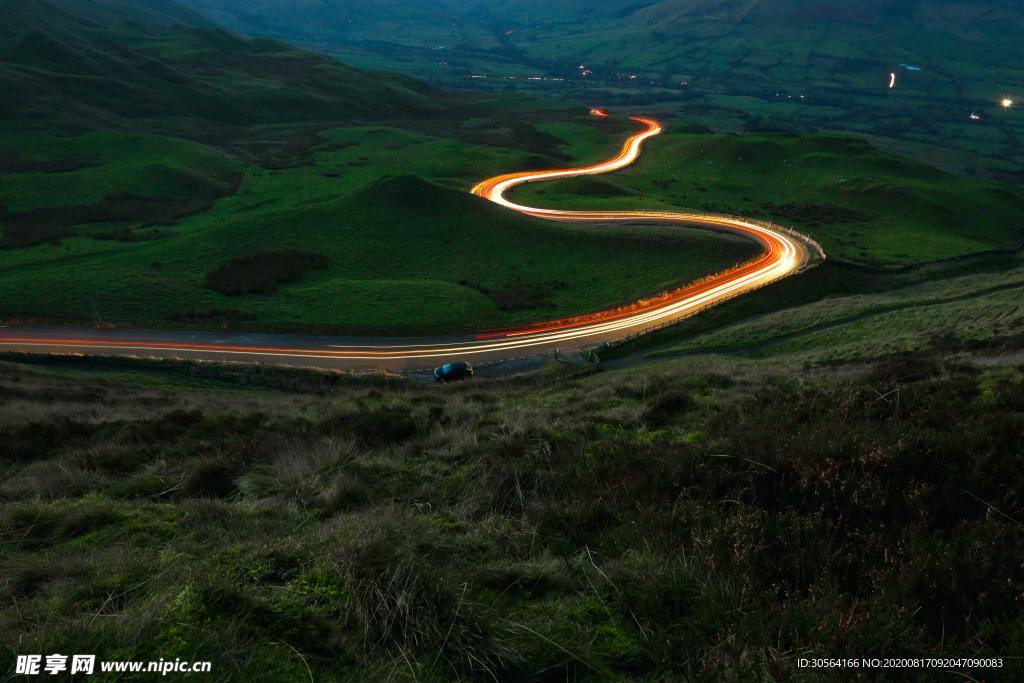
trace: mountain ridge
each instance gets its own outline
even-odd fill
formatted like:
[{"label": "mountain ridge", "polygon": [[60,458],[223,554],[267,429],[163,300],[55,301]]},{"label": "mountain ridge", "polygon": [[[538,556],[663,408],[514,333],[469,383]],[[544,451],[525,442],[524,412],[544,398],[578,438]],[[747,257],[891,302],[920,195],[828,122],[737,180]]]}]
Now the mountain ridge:
[{"label": "mountain ridge", "polygon": [[[426,112],[438,108],[430,86],[405,76],[370,72],[350,67],[328,57],[265,38],[246,39],[226,32],[177,3],[153,0],[131,7],[120,0],[25,0],[0,31],[0,86],[12,95],[0,102],[0,116],[29,126],[52,125],[77,129],[158,127],[163,132],[187,136],[194,125],[245,126],[301,121],[333,123]],[[193,24],[177,21],[198,17]]]}]

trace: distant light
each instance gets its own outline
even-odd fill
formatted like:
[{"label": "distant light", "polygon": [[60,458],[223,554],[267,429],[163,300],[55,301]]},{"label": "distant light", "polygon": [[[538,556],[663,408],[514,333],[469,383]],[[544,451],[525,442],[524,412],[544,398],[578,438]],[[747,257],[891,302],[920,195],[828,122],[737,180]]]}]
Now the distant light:
[{"label": "distant light", "polygon": [[970,115],[970,119],[974,121],[977,121],[982,119],[981,115],[977,113],[971,113]]},{"label": "distant light", "polygon": [[1012,108],[1015,103],[1013,99],[1009,98],[1003,98],[1000,103],[1003,108],[1008,109]]},{"label": "distant light", "polygon": [[896,76],[895,72],[894,72],[890,74],[890,81],[889,88],[892,89],[895,87],[896,81]]},{"label": "distant light", "polygon": [[594,116],[604,118],[610,116],[602,109],[598,108],[594,108],[590,110],[590,114]]}]

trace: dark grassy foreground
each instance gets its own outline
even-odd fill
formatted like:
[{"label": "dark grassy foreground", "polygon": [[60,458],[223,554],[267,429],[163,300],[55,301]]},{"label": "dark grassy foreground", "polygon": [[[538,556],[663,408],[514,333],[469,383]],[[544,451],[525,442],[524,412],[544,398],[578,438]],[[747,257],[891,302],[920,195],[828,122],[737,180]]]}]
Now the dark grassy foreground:
[{"label": "dark grassy foreground", "polygon": [[[0,628],[7,661],[17,652],[96,652],[102,657],[212,659],[218,680],[444,680],[482,678],[525,680],[819,680],[794,666],[797,656],[1010,656],[1024,652],[1024,538],[1020,457],[1024,443],[1024,383],[1018,345],[956,363],[933,349],[890,357],[872,365],[816,366],[799,374],[731,362],[729,374],[670,365],[566,381],[553,372],[533,378],[437,387],[380,379],[349,379],[255,368],[75,361],[0,364],[0,534]],[[972,673],[979,680],[1019,680],[1019,663],[1008,659],[1006,669]],[[893,681],[916,678],[906,670],[891,672]],[[918,679],[949,678],[933,670]]]}]

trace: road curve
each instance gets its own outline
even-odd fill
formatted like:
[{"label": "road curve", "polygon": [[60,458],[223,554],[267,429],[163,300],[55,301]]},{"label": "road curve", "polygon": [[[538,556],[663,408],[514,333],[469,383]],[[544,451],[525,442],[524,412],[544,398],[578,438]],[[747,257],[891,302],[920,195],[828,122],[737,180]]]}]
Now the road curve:
[{"label": "road curve", "polygon": [[639,157],[644,142],[662,133],[662,125],[652,118],[634,117],[643,129],[628,138],[616,156],[592,166],[505,174],[483,181],[474,187],[471,193],[523,214],[548,220],[589,223],[672,224],[730,232],[755,241],[763,247],[761,255],[736,267],[688,285],[620,307],[585,315],[472,335],[435,339],[349,338],[264,334],[115,329],[16,327],[0,328],[0,350],[23,352],[129,356],[221,361],[235,361],[331,368],[421,369],[449,360],[492,361],[547,353],[556,348],[569,349],[590,347],[640,334],[691,316],[704,309],[798,272],[813,260],[825,258],[818,245],[806,237],[775,226],[738,218],[692,213],[632,211],[574,211],[528,207],[513,202],[505,196],[513,188],[528,183],[607,173],[630,166]]}]

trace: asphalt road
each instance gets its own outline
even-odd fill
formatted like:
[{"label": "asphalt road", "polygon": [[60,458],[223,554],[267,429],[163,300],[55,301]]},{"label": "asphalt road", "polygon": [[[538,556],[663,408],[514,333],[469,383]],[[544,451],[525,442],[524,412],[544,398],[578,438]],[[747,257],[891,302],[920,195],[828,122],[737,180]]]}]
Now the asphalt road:
[{"label": "asphalt road", "polygon": [[518,328],[449,338],[365,338],[153,330],[70,328],[27,326],[0,327],[0,351],[248,362],[333,369],[378,369],[411,370],[427,368],[452,360],[466,360],[477,364],[552,353],[554,349],[575,350],[638,335],[691,316],[700,311],[793,274],[825,256],[818,245],[808,238],[772,225],[736,218],[694,213],[626,211],[569,211],[522,206],[504,197],[514,187],[527,183],[614,172],[633,163],[640,155],[644,142],[662,132],[662,126],[654,119],[636,117],[643,129],[630,137],[615,157],[591,166],[507,174],[483,181],[472,189],[473,194],[533,217],[566,222],[606,223],[611,222],[682,225],[734,233],[754,241],[764,247],[761,254],[745,264],[695,283],[621,307],[568,319],[548,321]]}]

